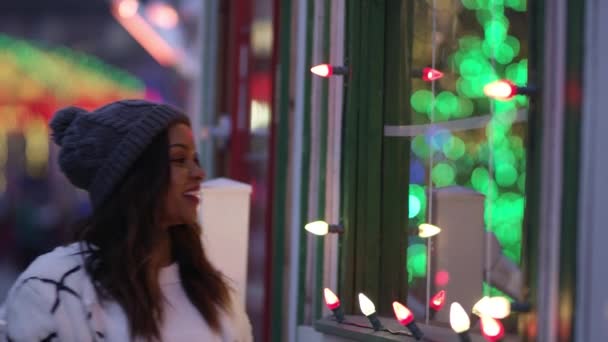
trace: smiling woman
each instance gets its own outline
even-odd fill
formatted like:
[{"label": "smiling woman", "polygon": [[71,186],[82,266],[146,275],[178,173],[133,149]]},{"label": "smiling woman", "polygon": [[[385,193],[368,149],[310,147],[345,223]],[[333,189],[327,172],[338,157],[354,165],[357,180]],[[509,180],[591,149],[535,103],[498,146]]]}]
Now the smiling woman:
[{"label": "smiling woman", "polygon": [[74,243],[58,248],[34,261],[15,283],[6,302],[6,311],[0,314],[0,319],[7,322],[7,335],[10,340],[50,340],[53,336],[62,341],[93,341],[100,337],[114,341],[140,340],[187,341],[251,341],[251,328],[245,312],[221,272],[214,268],[207,258],[200,242],[200,228],[197,217],[200,184],[205,176],[199,164],[188,117],[173,107],[140,100],[126,100],[112,103],[89,113],[75,106],[58,111],[51,122],[54,140],[60,146],[59,163],[62,171],[74,185],[88,192],[94,207],[93,214],[76,231]]},{"label": "smiling woman", "polygon": [[194,142],[192,132],[189,126],[182,123],[171,126],[168,132],[169,145],[170,171],[170,181],[167,195],[165,213],[166,226],[170,226],[187,223],[195,223],[197,218],[197,208],[200,202],[200,184],[204,179],[205,175],[200,165]]}]

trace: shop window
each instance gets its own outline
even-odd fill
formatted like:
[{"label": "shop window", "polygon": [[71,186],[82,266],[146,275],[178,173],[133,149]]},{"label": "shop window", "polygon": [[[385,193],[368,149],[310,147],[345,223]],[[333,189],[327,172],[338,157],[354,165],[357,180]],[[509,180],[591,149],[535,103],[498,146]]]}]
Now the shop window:
[{"label": "shop window", "polygon": [[[409,289],[408,302],[426,307],[433,294],[446,289],[448,302],[458,301],[469,311],[482,296],[503,296],[514,301],[522,301],[521,247],[525,200],[527,108],[529,99],[521,94],[508,101],[489,100],[483,88],[494,80],[507,79],[520,86],[527,84],[528,30],[525,1],[494,2],[464,1],[434,1],[417,0],[414,5],[412,69],[429,66],[442,72],[443,77],[431,83],[418,79],[412,80],[412,92],[409,98],[412,125],[418,125],[388,131],[411,141],[411,154],[409,166],[409,230],[415,232],[421,223],[430,222],[442,228],[442,232],[429,239],[410,234],[407,264]],[[435,321],[449,322],[449,310],[444,310],[433,317]]]},{"label": "shop window", "polygon": [[[404,300],[419,321],[432,325],[449,327],[449,303],[457,301],[470,313],[475,303],[485,296],[501,296],[517,304],[524,304],[521,264],[523,227],[525,206],[528,98],[520,94],[507,101],[491,100],[484,92],[484,87],[495,80],[506,79],[521,87],[527,84],[529,27],[525,0],[501,1],[444,1],[416,0],[396,6],[388,4],[376,14],[374,6],[351,6],[350,35],[360,35],[357,43],[353,38],[348,42],[353,65],[366,58],[372,64],[378,60],[382,67],[353,68],[352,88],[348,90],[345,144],[344,216],[347,229],[355,230],[346,237],[343,250],[342,288],[347,301],[355,301],[356,292],[370,291],[381,315],[392,317],[391,300]],[[442,290],[446,291],[446,305],[436,314],[429,307],[430,299]],[[418,236],[421,223],[431,223],[441,228],[441,232],[431,238]],[[508,335],[516,333],[515,314],[501,320]],[[425,68],[436,70],[434,82],[423,78]],[[380,131],[376,126],[378,119],[367,113],[376,109],[382,114]],[[380,25],[386,30],[355,28],[357,22],[361,25]],[[383,34],[384,42],[372,42],[374,34]],[[346,305],[347,311],[359,313],[355,303]],[[382,88],[381,100],[377,99],[376,87]],[[376,43],[382,52],[375,53]]]}]

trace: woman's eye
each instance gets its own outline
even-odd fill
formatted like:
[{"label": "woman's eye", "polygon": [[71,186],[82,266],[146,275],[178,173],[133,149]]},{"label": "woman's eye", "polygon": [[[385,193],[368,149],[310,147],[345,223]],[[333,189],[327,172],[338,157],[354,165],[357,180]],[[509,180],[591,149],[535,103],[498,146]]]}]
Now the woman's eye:
[{"label": "woman's eye", "polygon": [[185,163],[186,159],[184,158],[173,158],[175,159],[171,159],[171,162],[182,164]]}]

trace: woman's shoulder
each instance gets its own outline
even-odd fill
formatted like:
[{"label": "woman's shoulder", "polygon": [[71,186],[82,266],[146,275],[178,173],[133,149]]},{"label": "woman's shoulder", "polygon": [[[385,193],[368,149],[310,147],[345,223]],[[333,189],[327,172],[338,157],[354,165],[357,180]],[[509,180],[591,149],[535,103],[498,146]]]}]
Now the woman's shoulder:
[{"label": "woman's shoulder", "polygon": [[84,269],[84,260],[82,251],[78,243],[59,247],[50,252],[37,257],[18,278],[9,292],[5,303],[0,309],[0,320],[6,321],[2,329],[15,340],[23,341],[46,340],[50,336],[54,335],[60,340],[81,341],[88,340],[87,318],[82,315],[83,309],[90,313],[90,305],[95,303],[94,292]]},{"label": "woman's shoulder", "polygon": [[53,250],[37,257],[18,278],[22,281],[30,277],[50,278],[52,279],[64,277],[68,271],[69,272],[73,273],[84,267],[84,253],[81,243],[76,242],[71,244],[57,247]]}]

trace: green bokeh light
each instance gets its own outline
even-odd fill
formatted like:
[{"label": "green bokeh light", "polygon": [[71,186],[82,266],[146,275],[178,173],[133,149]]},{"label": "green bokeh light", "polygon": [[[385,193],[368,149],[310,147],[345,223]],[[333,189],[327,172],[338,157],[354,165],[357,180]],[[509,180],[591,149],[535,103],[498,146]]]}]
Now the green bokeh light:
[{"label": "green bokeh light", "polygon": [[432,170],[431,175],[432,181],[437,185],[435,186],[441,187],[448,186],[453,184],[455,179],[455,172],[454,168],[450,165],[442,162],[435,165]]},{"label": "green bokeh light", "polygon": [[478,8],[481,9],[494,10],[498,10],[498,8],[504,6],[504,0],[477,0]]},{"label": "green bokeh light", "polygon": [[508,20],[503,16],[494,16],[492,19],[487,21],[485,25],[483,25],[484,31],[484,36],[485,40],[492,44],[502,42],[506,39],[508,30],[509,24]]},{"label": "green bokeh light", "polygon": [[484,194],[488,200],[492,201],[496,199],[500,194],[498,189],[498,185],[493,181],[488,183],[487,191]]},{"label": "green bokeh light", "polygon": [[424,135],[419,135],[421,136],[416,136],[412,141],[411,147],[413,152],[420,158],[425,159],[429,157],[430,149],[429,145],[427,143]]},{"label": "green bokeh light", "polygon": [[[486,209],[484,216],[487,225],[492,227],[492,230],[502,224],[517,226],[521,229],[521,223],[523,219],[524,209],[525,203],[523,195],[511,192],[507,192],[501,194],[493,200],[492,199],[486,200]],[[497,237],[501,242],[501,239],[498,235]]]},{"label": "green bokeh light", "polygon": [[487,24],[489,20],[491,20],[493,15],[491,11],[487,9],[480,9],[475,12],[475,15],[477,20],[482,27],[486,24]]},{"label": "green bokeh light", "polygon": [[521,254],[521,250],[520,245],[521,247],[521,240],[519,243],[515,245],[509,246],[508,247],[503,249],[503,254],[504,254],[506,258],[510,260],[516,264],[520,264]]},{"label": "green bokeh light", "polygon": [[513,49],[510,45],[503,42],[503,43],[498,44],[495,54],[495,58],[498,63],[503,64],[507,64],[511,62],[515,56],[516,55]]},{"label": "green bokeh light", "polygon": [[497,169],[501,166],[505,164],[513,166],[515,166],[517,162],[517,160],[513,152],[507,147],[502,147],[494,150],[493,160],[495,168]]},{"label": "green bokeh light", "polygon": [[412,107],[416,112],[421,113],[425,113],[427,114],[431,112],[433,99],[433,93],[428,90],[418,90],[412,94],[411,99],[411,103]]},{"label": "green bokeh light", "polygon": [[471,116],[474,110],[474,106],[473,102],[469,99],[465,97],[458,97],[458,107],[456,111],[453,115],[454,117],[458,118],[462,118]]},{"label": "green bokeh light", "polygon": [[410,283],[413,278],[426,277],[427,259],[427,247],[423,244],[418,243],[410,245],[407,249],[407,267],[409,279]]},{"label": "green bokeh light", "polygon": [[430,135],[431,147],[434,151],[439,151],[443,150],[444,146],[449,140],[452,135],[448,130],[442,129],[438,129],[433,132],[428,134]]},{"label": "green bokeh light", "polygon": [[501,122],[497,119],[493,118],[486,127],[486,136],[488,140],[498,145],[504,140],[506,136],[509,132],[511,126],[509,124]]},{"label": "green bokeh light", "polygon": [[523,59],[518,63],[514,63],[510,65],[506,68],[505,74],[506,78],[510,80],[517,85],[523,86],[526,85],[528,76],[528,64],[527,59]]},{"label": "green bokeh light", "polygon": [[421,206],[420,200],[415,196],[411,194],[408,197],[408,218],[413,218],[417,216],[420,212]]},{"label": "green bokeh light", "polygon": [[497,184],[502,187],[507,187],[511,186],[516,183],[518,179],[518,175],[517,171],[513,165],[509,164],[503,164],[498,164],[495,174]]},{"label": "green bokeh light", "polygon": [[497,238],[502,245],[513,245],[517,244],[521,241],[522,233],[521,229],[519,226],[507,223],[500,223],[495,226],[494,232]]},{"label": "green bokeh light", "polygon": [[521,107],[528,107],[529,103],[529,99],[527,96],[523,95],[516,95],[515,97],[515,101],[518,106]]},{"label": "green bokeh light", "polygon": [[[517,108],[516,104],[512,101],[493,101],[494,111],[497,113],[503,113],[513,111],[515,111]],[[513,119],[505,122],[503,119],[505,117],[501,116],[496,116],[496,119],[499,123],[504,124],[511,124],[513,121],[514,117],[513,115]]]},{"label": "green bokeh light", "polygon": [[452,94],[453,93],[447,91],[443,91],[437,96],[436,101],[436,110],[434,119],[437,121],[444,121],[449,119],[452,114],[458,110],[458,101],[457,97]]},{"label": "green bokeh light", "polygon": [[[410,216],[410,218],[417,216],[421,219],[424,220],[426,212],[426,192],[425,187],[417,184],[409,184],[409,198],[415,197],[419,205],[418,213],[414,216]],[[410,211],[412,208],[410,204]],[[409,213],[412,214],[411,210]]]},{"label": "green bokeh light", "polygon": [[460,64],[460,73],[463,78],[468,79],[477,78],[482,73],[482,69],[479,61],[475,59],[471,58],[467,58],[462,60]]},{"label": "green bokeh light", "polygon": [[447,143],[443,147],[443,151],[446,157],[451,160],[456,160],[460,159],[464,155],[466,148],[464,142],[458,137],[453,136],[448,139]]},{"label": "green bokeh light", "polygon": [[468,9],[472,10],[476,10],[479,9],[479,5],[477,0],[462,0],[463,6]]},{"label": "green bokeh light", "polygon": [[456,84],[458,93],[462,95],[467,97],[472,98],[476,97],[476,94],[473,89],[473,82],[469,80],[463,79],[465,78],[462,78],[458,79]]},{"label": "green bokeh light", "polygon": [[474,189],[480,193],[485,194],[487,190],[489,178],[489,174],[487,169],[483,167],[479,167],[474,169],[471,175],[471,183]]},{"label": "green bokeh light", "polygon": [[489,158],[489,147],[487,143],[479,143],[476,150],[477,159],[481,162],[487,163]]},{"label": "green bokeh light", "polygon": [[504,43],[510,46],[513,51],[514,55],[515,56],[519,55],[520,50],[521,46],[520,41],[516,38],[512,36],[507,36]]}]

